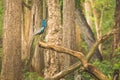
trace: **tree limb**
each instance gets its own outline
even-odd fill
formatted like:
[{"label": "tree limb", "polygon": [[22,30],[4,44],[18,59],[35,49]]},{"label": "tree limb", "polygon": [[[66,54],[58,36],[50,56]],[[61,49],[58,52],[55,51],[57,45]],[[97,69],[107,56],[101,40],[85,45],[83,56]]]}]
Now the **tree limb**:
[{"label": "tree limb", "polygon": [[[77,69],[81,66],[82,66],[80,62],[78,62],[76,63],[71,66],[70,66],[66,69],[53,76],[51,79],[54,80],[60,79],[62,77],[75,70],[76,69]],[[90,60],[92,55],[93,55],[95,49],[99,44],[100,43],[107,39],[107,38],[111,36],[117,32],[118,31],[114,30],[110,32],[109,32],[101,37],[101,39],[96,42],[90,51],[87,56],[87,60],[89,61]],[[71,69],[71,70],[70,71],[70,69]]]},{"label": "tree limb", "polygon": [[[108,80],[106,76],[103,74],[95,67],[91,64],[89,63],[87,63],[87,61],[85,57],[82,52],[75,51],[65,48],[58,46],[47,43],[39,42],[39,45],[44,48],[49,49],[51,49],[61,53],[65,53],[73,56],[78,58],[78,60],[79,58],[82,64],[85,69],[86,70],[90,72],[95,75],[98,79],[103,80]],[[50,80],[50,79],[49,78],[49,80]]]},{"label": "tree limb", "polygon": [[[80,62],[78,62],[76,63],[64,70],[55,75],[51,78],[51,80],[55,80],[59,79],[69,73],[75,70],[76,69],[77,69],[81,66],[82,66]],[[87,60],[89,61],[90,60],[92,55],[93,55],[94,51],[99,44],[100,43],[107,39],[107,38],[111,36],[117,32],[118,31],[114,30],[110,32],[109,32],[101,37],[101,39],[97,41],[91,49],[87,56]],[[50,80],[50,79],[49,78],[49,80]]]},{"label": "tree limb", "polygon": [[51,78],[47,80],[58,80],[63,77],[65,77],[63,76],[73,71],[74,70],[78,69],[81,65],[81,63],[79,62],[77,62],[71,66],[67,68],[55,75]]},{"label": "tree limb", "polygon": [[95,50],[99,44],[105,40],[112,35],[116,33],[116,30],[112,30],[114,31],[109,32],[101,37],[98,41],[96,41],[92,48],[90,50],[87,56],[85,57],[87,57],[87,61],[89,61],[94,53]]},{"label": "tree limb", "polygon": [[79,59],[80,59],[80,60],[84,67],[87,67],[87,60],[84,54],[81,52],[76,51],[66,48],[55,45],[49,44],[51,43],[47,43],[39,42],[39,45],[44,48],[49,49],[51,49],[61,53],[65,53],[73,56]]}]

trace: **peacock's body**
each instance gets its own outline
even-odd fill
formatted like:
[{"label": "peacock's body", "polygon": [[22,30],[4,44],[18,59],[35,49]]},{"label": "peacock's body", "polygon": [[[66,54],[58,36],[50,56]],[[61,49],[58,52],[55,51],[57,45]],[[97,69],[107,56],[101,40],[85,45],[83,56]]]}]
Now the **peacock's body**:
[{"label": "peacock's body", "polygon": [[39,35],[43,33],[44,33],[45,29],[47,25],[47,23],[45,19],[43,20],[42,21],[42,27],[38,30],[35,31],[34,35]]}]

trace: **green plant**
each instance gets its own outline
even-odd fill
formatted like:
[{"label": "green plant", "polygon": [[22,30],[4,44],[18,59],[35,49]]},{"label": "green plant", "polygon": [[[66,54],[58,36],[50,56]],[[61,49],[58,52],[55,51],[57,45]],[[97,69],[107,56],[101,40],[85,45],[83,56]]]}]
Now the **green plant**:
[{"label": "green plant", "polygon": [[24,80],[43,80],[37,73],[33,72],[26,72],[24,75]]},{"label": "green plant", "polygon": [[[93,62],[91,63],[99,69],[99,70],[107,76],[109,80],[112,80],[112,76],[115,69],[119,69],[120,67],[120,59],[118,60],[115,59],[112,65],[111,62],[107,60],[105,60],[101,62],[100,63],[97,59]],[[85,74],[87,73],[83,71],[81,74],[82,74],[82,75],[85,79],[86,80],[95,80],[93,77],[88,74]]]},{"label": "green plant", "polygon": [[0,38],[2,35],[2,27],[3,23],[2,25],[3,21],[3,0],[0,0]]}]

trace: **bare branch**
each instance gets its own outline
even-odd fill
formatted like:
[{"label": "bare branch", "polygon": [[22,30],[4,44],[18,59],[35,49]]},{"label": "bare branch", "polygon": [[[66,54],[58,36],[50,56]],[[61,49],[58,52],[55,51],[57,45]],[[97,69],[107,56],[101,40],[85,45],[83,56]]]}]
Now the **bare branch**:
[{"label": "bare branch", "polygon": [[[78,62],[76,63],[64,70],[55,75],[51,78],[51,80],[55,80],[59,79],[69,73],[75,70],[76,69],[77,69],[81,66],[82,66],[80,62]],[[114,30],[110,32],[109,32],[103,36],[102,36],[100,40],[97,41],[91,49],[87,56],[87,60],[89,61],[94,52],[94,51],[99,44],[100,43],[107,39],[107,38],[111,36],[117,32],[118,31]],[[49,78],[49,80],[50,80],[50,79]]]},{"label": "bare branch", "polygon": [[87,67],[87,63],[86,60],[87,62],[86,58],[82,52],[75,51],[67,48],[62,47],[55,45],[54,45],[47,43],[39,42],[39,44],[42,48],[43,47],[47,49],[51,49],[61,53],[65,53],[73,56],[79,59],[80,59],[80,60],[84,67]]},{"label": "bare branch", "polygon": [[94,53],[95,50],[99,44],[105,40],[112,35],[116,33],[116,30],[112,30],[114,31],[109,32],[101,37],[97,42],[96,40],[96,42],[90,50],[87,56],[87,61],[89,61]]},{"label": "bare branch", "polygon": [[[87,63],[87,61],[85,57],[82,52],[75,51],[65,48],[59,46],[53,45],[47,43],[39,42],[39,44],[42,48],[43,47],[47,49],[51,49],[61,53],[65,53],[76,57],[79,59],[80,59],[80,60],[82,64],[85,69],[86,70],[90,72],[96,76],[94,77],[96,77],[101,80],[108,80],[106,76],[103,74],[95,67],[91,64]],[[51,80],[50,78],[49,80]]]},{"label": "bare branch", "polygon": [[71,66],[67,68],[55,75],[51,78],[47,80],[58,80],[63,77],[65,77],[63,76],[73,71],[74,70],[78,69],[81,65],[81,63],[79,62],[77,62]]}]

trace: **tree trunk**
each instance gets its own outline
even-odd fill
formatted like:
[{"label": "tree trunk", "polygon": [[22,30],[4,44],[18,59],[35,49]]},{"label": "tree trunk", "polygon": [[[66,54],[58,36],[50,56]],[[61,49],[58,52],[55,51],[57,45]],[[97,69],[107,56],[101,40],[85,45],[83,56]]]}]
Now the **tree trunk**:
[{"label": "tree trunk", "polygon": [[[40,45],[37,44],[39,40],[43,39],[42,38],[41,35],[38,37],[34,37],[35,39],[34,43],[35,43],[34,49],[35,47],[34,51],[31,56],[32,56],[32,68],[42,76],[43,76],[42,69],[43,71],[44,64],[44,60],[43,49],[38,46]],[[42,26],[41,27],[42,17],[42,0],[34,0],[33,3],[31,15],[32,16],[31,21],[32,21],[31,24],[31,29],[32,27],[33,25],[34,31],[36,30],[39,30]]]},{"label": "tree trunk", "polygon": [[[75,1],[73,0],[63,0],[63,46],[70,49],[75,50],[77,49],[76,46],[77,48],[76,43],[76,34],[75,19],[75,15],[74,17],[75,13],[74,15],[75,7]],[[62,70],[66,68],[77,61],[78,60],[74,57],[66,54],[62,54],[62,55],[64,59],[63,60],[65,61],[63,61],[61,69],[62,69]],[[72,76],[70,75],[70,77],[74,77]]]},{"label": "tree trunk", "polygon": [[22,80],[22,68],[21,63],[22,65],[21,56],[21,35],[22,19],[22,0],[5,0],[5,6],[4,4],[5,8],[4,21],[4,26],[3,31],[4,29],[3,38],[3,54],[2,65],[1,80]]},{"label": "tree trunk", "polygon": [[80,51],[81,47],[80,49],[81,45],[80,47],[81,43],[81,31],[79,26],[77,23],[76,23],[75,27],[76,25],[75,29],[76,33],[75,31],[76,35],[75,38],[76,36],[76,50],[79,51]]},{"label": "tree trunk", "polygon": [[115,50],[116,49],[120,46],[120,7],[119,3],[120,5],[120,0],[116,0],[116,6],[114,19],[115,25],[114,24],[114,29],[118,29],[116,34],[114,36],[114,52]]},{"label": "tree trunk", "polygon": [[92,29],[92,8],[89,0],[85,0],[84,6],[85,10],[86,18],[87,22]]},{"label": "tree trunk", "polygon": [[[75,14],[76,12],[75,16],[76,14],[76,20],[78,23],[81,29],[82,34],[83,33],[85,41],[87,45],[89,50],[90,50],[95,43],[96,41],[94,37],[94,35],[86,20],[81,10],[76,10]],[[97,58],[98,57],[101,61],[103,59],[101,54],[98,48],[95,50],[95,54]]]},{"label": "tree trunk", "polygon": [[[48,14],[47,29],[48,27],[47,33],[45,38],[46,42],[53,44],[60,45],[61,45],[62,38],[62,34],[61,30],[62,32],[61,22],[60,11],[59,0],[47,0],[46,3],[47,1],[48,10]],[[61,63],[60,65],[59,57],[59,54],[57,52],[50,50],[46,50],[45,57],[45,73],[44,71],[45,78],[49,78],[51,77],[60,71],[59,66],[60,68]]]},{"label": "tree trunk", "polygon": [[22,60],[24,61],[28,59],[29,59],[30,55],[30,50],[29,52],[30,48],[29,50],[30,45],[29,47],[30,38],[29,40],[30,29],[31,17],[31,7],[29,8],[25,6],[27,5],[28,7],[29,1],[30,0],[25,0],[25,5],[23,5],[24,9],[24,13],[23,17],[24,19],[22,20],[24,20],[23,24],[22,35]]},{"label": "tree trunk", "polygon": [[[63,3],[63,14],[64,12],[63,17],[63,46],[74,50],[76,49],[76,40],[75,36],[76,38],[75,33],[75,20],[74,22],[75,18],[74,14],[75,8],[75,4],[74,0],[69,0],[71,1],[67,0],[64,0]],[[68,55],[63,55],[65,56],[64,63],[64,68],[70,65],[70,56]]]}]

